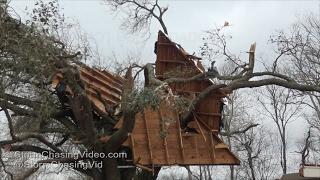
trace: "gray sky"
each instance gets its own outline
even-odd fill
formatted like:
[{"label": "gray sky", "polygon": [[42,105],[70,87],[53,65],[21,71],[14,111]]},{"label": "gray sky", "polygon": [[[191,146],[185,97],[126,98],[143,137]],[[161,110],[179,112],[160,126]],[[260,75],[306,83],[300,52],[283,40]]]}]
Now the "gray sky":
[{"label": "gray sky", "polygon": [[[169,9],[164,17],[171,39],[181,44],[189,53],[198,52],[202,42],[204,31],[220,26],[227,20],[232,26],[228,27],[228,31],[233,37],[229,48],[236,54],[247,50],[252,42],[257,42],[257,55],[269,59],[268,42],[269,36],[275,33],[276,30],[284,29],[290,26],[296,20],[296,16],[308,12],[319,12],[319,1],[306,0],[302,1],[284,0],[276,1],[266,0],[255,1],[233,0],[226,1],[206,0],[160,0],[160,4],[164,6],[168,5]],[[107,59],[114,53],[119,56],[124,56],[129,53],[140,54],[143,62],[154,61],[155,57],[153,53],[153,44],[157,37],[157,32],[160,28],[156,21],[152,24],[150,37],[147,41],[139,35],[132,35],[124,30],[120,30],[120,26],[122,18],[111,12],[107,5],[101,0],[61,0],[60,4],[65,15],[74,21],[78,21],[82,29],[93,43],[91,44],[96,44],[102,56]],[[32,0],[13,0],[11,5],[23,13],[25,7],[33,4]]]}]

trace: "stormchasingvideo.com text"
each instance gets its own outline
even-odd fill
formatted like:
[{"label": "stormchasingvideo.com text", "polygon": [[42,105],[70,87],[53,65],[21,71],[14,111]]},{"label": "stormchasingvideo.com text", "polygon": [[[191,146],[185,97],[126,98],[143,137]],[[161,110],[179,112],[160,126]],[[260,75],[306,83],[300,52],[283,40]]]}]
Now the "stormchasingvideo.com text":
[{"label": "stormchasingvideo.com text", "polygon": [[[127,152],[100,153],[91,151],[89,152],[85,151],[80,153],[69,153],[71,152],[66,153],[60,152],[58,153],[56,152],[45,151],[41,153],[31,153],[15,152],[13,156],[24,159],[28,159],[29,161],[22,162],[18,163],[15,163],[15,166],[26,168],[38,168],[43,165],[57,165],[62,166],[68,168],[80,168],[85,169],[98,168],[102,168],[102,160],[106,158],[125,159],[127,158]],[[44,159],[42,158],[47,157]]]}]

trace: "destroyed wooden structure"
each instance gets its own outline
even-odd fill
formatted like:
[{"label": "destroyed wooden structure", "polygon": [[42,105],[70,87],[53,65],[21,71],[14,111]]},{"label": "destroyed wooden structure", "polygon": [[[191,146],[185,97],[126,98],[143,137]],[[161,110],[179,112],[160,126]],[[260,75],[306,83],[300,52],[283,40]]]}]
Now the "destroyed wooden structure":
[{"label": "destroyed wooden structure", "polygon": [[[93,104],[98,111],[107,112],[107,109],[120,103],[123,86],[124,79],[122,77],[112,74],[105,70],[99,70],[95,68],[90,68],[86,66],[78,67],[77,68],[79,71],[80,77],[82,81],[85,86],[85,90],[86,94]],[[57,72],[59,73],[55,74],[52,80],[52,84],[53,88],[58,89],[60,85],[64,85],[62,72]],[[69,94],[73,94],[73,92],[66,85],[66,90]]]},{"label": "destroyed wooden structure", "polygon": [[[230,152],[228,147],[218,136],[221,124],[221,113],[223,105],[222,98],[226,96],[226,92],[219,90],[212,92],[208,97],[203,100],[193,113],[193,120],[187,125],[197,132],[183,132],[180,127],[179,116],[177,112],[168,107],[169,105],[164,104],[156,111],[147,108],[143,113],[138,113],[135,127],[130,137],[128,144],[133,151],[134,162],[144,165],[172,165],[176,164],[183,165],[234,165],[240,163],[236,156]],[[200,59],[185,52],[181,46],[171,41],[165,34],[160,31],[158,35],[158,40],[155,48],[157,56],[155,69],[157,78],[163,80],[169,77],[191,77],[205,71],[201,64]],[[173,83],[169,84],[175,94],[192,99],[202,91],[213,83],[210,79],[209,80],[195,81],[185,83]]]},{"label": "destroyed wooden structure", "polygon": [[[201,73],[206,72],[201,63],[201,58],[188,54],[180,45],[176,43],[171,41],[165,34],[160,31],[158,35],[157,49],[156,72],[156,76],[161,80],[174,77],[178,78],[180,77],[185,78],[189,78]],[[199,105],[194,112],[195,119],[198,118],[200,122],[216,134],[217,134],[220,129],[221,123],[221,115],[223,104],[222,98],[226,96],[228,92],[224,92],[220,89],[211,92],[209,96],[202,100]],[[214,84],[212,80],[207,79],[203,80],[196,80],[189,82],[171,83],[170,86],[176,94],[185,96],[193,99],[201,92],[211,85]]]},{"label": "destroyed wooden structure", "polygon": [[[132,153],[132,161],[134,165],[149,167],[173,165],[236,165],[240,163],[238,159],[229,149],[218,136],[222,124],[221,116],[223,105],[222,98],[227,96],[228,93],[218,89],[210,94],[207,98],[203,99],[195,109],[192,120],[188,125],[195,132],[184,132],[181,128],[179,115],[178,111],[171,107],[172,102],[168,101],[163,101],[158,109],[154,110],[148,107],[136,115],[135,127],[123,145],[129,147]],[[189,54],[185,52],[181,46],[173,42],[163,33],[159,32],[155,50],[157,55],[155,71],[157,79],[163,80],[169,77],[191,77],[205,71],[201,63],[201,59]],[[86,67],[79,67],[80,77],[84,83],[87,95],[98,111],[107,112],[109,107],[117,105],[121,100],[121,95],[123,88],[124,78],[118,77],[108,72]],[[199,93],[214,83],[210,78],[204,80],[197,80],[186,83],[170,83],[169,85],[175,95],[179,95],[191,100],[195,98]],[[53,86],[57,89],[59,85],[63,80],[61,73],[57,73],[53,79]],[[121,127],[120,120],[114,127]]]}]

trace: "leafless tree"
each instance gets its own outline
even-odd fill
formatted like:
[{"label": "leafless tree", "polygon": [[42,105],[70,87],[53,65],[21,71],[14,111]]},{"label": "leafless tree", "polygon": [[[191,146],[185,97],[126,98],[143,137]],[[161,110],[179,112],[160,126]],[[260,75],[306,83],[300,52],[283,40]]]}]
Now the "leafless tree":
[{"label": "leafless tree", "polygon": [[266,133],[265,127],[261,126],[259,127],[251,129],[234,137],[234,148],[238,154],[242,162],[240,166],[236,168],[237,179],[248,179],[249,177],[253,180],[263,180],[274,179],[277,174],[277,168],[278,166],[276,162],[276,156],[273,155],[275,152],[274,146],[272,142],[272,137],[273,137],[270,133]]},{"label": "leafless tree", "polygon": [[125,20],[122,25],[130,30],[131,34],[132,33],[138,32],[142,30],[149,29],[151,22],[152,18],[155,18],[160,24],[165,34],[169,34],[167,28],[163,19],[163,16],[168,9],[168,7],[161,7],[159,4],[158,0],[104,0],[114,9],[112,10],[117,11],[120,9],[124,10],[127,14],[127,18]]},{"label": "leafless tree", "polygon": [[305,165],[306,164],[318,164],[318,163],[320,160],[319,155],[320,153],[319,142],[317,138],[318,138],[316,133],[312,132],[312,131],[316,131],[317,133],[317,130],[311,127],[309,127],[309,129],[303,138],[304,139],[299,139],[299,141],[297,143],[298,147],[298,151],[296,151],[300,156],[301,164]]},{"label": "leafless tree", "polygon": [[248,95],[243,91],[236,91],[230,96],[229,96],[227,105],[224,109],[224,114],[223,118],[224,126],[222,130],[221,135],[225,137],[229,145],[229,148],[236,152],[241,160],[241,165],[238,167],[230,167],[230,179],[246,179],[250,176],[250,179],[271,179],[275,177],[276,173],[276,161],[275,156],[269,156],[274,153],[271,141],[271,133],[266,137],[266,131],[264,126],[259,126],[256,114],[255,117],[251,114],[250,110],[253,105],[250,101]]},{"label": "leafless tree", "polygon": [[303,143],[303,146],[299,149],[302,149],[297,153],[301,154],[301,164],[306,164],[306,159],[308,158],[310,151],[311,141],[310,143],[311,133],[311,128],[309,128],[309,129]]},{"label": "leafless tree", "polygon": [[271,119],[275,123],[277,131],[278,132],[281,144],[280,148],[281,156],[281,165],[283,174],[287,174],[287,153],[288,145],[287,140],[288,136],[287,132],[289,123],[297,119],[299,115],[301,107],[301,101],[297,100],[295,96],[293,96],[293,91],[284,89],[274,86],[267,86],[265,91],[260,92],[258,99],[263,108],[262,114]]},{"label": "leafless tree", "polygon": [[[299,82],[304,82],[311,85],[319,85],[320,79],[320,75],[319,71],[320,65],[320,50],[319,46],[320,42],[320,21],[319,14],[310,13],[300,17],[300,18],[292,27],[290,32],[286,31],[281,32],[275,35],[271,40],[277,47],[277,51],[279,55],[276,62],[274,64],[274,69],[278,69],[277,68],[279,64],[287,64],[285,69],[287,74],[292,77]],[[302,93],[296,93],[297,96],[305,96],[304,104],[311,108],[311,114],[305,116],[311,126],[310,143],[319,144],[320,120],[320,97],[318,92],[306,92]],[[315,153],[319,152],[319,149],[316,149]],[[304,114],[308,114],[307,110]]]},{"label": "leafless tree", "polygon": [[[242,121],[248,119],[248,115],[247,108],[248,104],[244,101],[241,100],[241,95],[240,97],[239,91],[235,91],[231,96],[229,96],[227,105],[224,109],[223,117],[222,119],[224,127],[223,126],[221,134],[226,138],[230,150],[233,150],[234,146],[234,137],[246,132],[250,129],[257,126],[259,124],[255,124],[251,122],[244,122]],[[230,166],[230,178],[231,180],[235,179],[235,170],[234,166]]]}]

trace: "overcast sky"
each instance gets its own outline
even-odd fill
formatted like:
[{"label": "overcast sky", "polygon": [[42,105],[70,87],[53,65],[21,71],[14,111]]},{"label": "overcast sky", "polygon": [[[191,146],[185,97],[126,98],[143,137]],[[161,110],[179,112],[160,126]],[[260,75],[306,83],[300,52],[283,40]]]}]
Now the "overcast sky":
[{"label": "overcast sky", "polygon": [[[171,39],[181,44],[187,51],[199,53],[199,48],[202,43],[202,38],[205,31],[222,25],[226,21],[230,22],[231,26],[227,30],[233,37],[230,47],[236,54],[247,50],[252,42],[257,42],[257,56],[269,59],[268,42],[269,37],[276,32],[276,30],[286,29],[295,21],[297,16],[302,15],[308,12],[319,12],[319,1],[306,0],[296,1],[291,0],[265,1],[250,1],[236,0],[223,1],[209,0],[204,1],[198,0],[160,0],[160,4],[169,8],[164,18],[168,28]],[[156,40],[159,27],[156,21],[152,24],[150,37],[147,41],[137,34],[133,35],[124,30],[120,30],[120,26],[122,18],[111,12],[107,5],[101,0],[64,0],[60,2],[64,14],[73,21],[78,21],[82,29],[88,36],[92,44],[96,44],[102,56],[107,59],[114,53],[119,56],[124,56],[129,53],[140,54],[144,62],[150,61],[154,61],[153,46],[155,40]],[[22,13],[26,6],[32,7],[33,0],[13,0],[11,4]]]},{"label": "overcast sky", "polygon": [[[191,53],[196,52],[198,55],[202,40],[205,31],[220,26],[227,20],[231,25],[228,31],[233,37],[230,47],[235,54],[248,50],[251,43],[257,42],[257,56],[262,58],[266,61],[272,61],[272,50],[268,42],[270,35],[274,34],[279,30],[286,29],[297,20],[297,16],[300,16],[310,12],[319,13],[320,1],[306,0],[297,1],[289,0],[268,1],[258,0],[254,1],[234,0],[224,1],[208,0],[204,1],[198,0],[160,0],[160,4],[164,6],[168,5],[169,9],[164,17],[164,20],[168,28],[171,39],[180,44]],[[150,38],[147,40],[138,35],[132,35],[124,30],[120,30],[121,18],[111,12],[105,3],[101,0],[65,0],[60,2],[64,14],[73,21],[78,21],[82,29],[87,35],[92,43],[96,44],[102,56],[106,60],[114,54],[121,57],[129,53],[140,54],[143,62],[154,62],[153,46],[157,37],[157,33],[160,28],[156,22],[152,24]],[[11,5],[20,13],[24,12],[26,6],[32,7],[33,1],[29,0],[12,0]],[[301,129],[300,133],[292,133],[293,136],[302,136],[302,132],[301,124],[296,124],[294,130]]]}]

